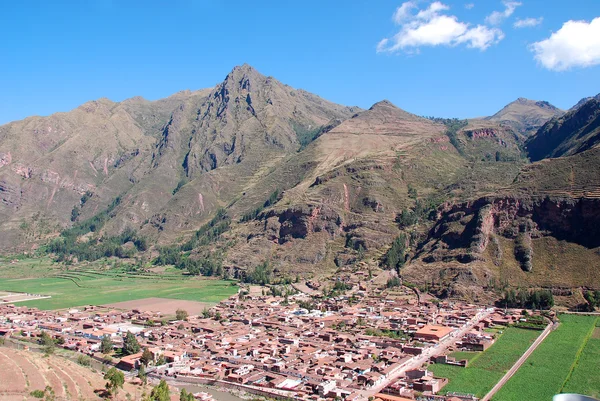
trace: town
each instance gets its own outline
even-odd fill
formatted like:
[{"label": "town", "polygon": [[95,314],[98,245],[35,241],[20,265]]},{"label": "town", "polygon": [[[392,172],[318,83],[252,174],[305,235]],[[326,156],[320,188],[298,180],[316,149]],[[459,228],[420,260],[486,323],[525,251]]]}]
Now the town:
[{"label": "town", "polygon": [[283,296],[264,295],[264,290],[244,290],[196,316],[188,316],[187,311],[178,311],[176,318],[167,319],[162,313],[137,310],[120,310],[94,306],[60,311],[46,311],[9,304],[0,305],[0,336],[25,340],[50,335],[63,347],[106,362],[108,350],[102,349],[103,340],[110,339],[111,348],[122,349],[126,337],[134,336],[139,345],[138,352],[113,358],[112,363],[134,380],[142,364],[150,379],[166,379],[175,384],[212,384],[270,397],[303,400],[337,399],[395,401],[421,399],[477,399],[471,394],[437,395],[447,383],[448,379],[435,377],[427,368],[430,362],[466,366],[468,360],[456,360],[447,354],[456,350],[484,351],[495,341],[494,335],[485,330],[496,325],[503,326],[526,320],[521,311],[488,308],[457,301],[441,301],[433,298],[420,300],[409,288],[397,289],[394,296],[364,285],[356,285],[350,292],[334,297],[315,297],[301,292]]}]

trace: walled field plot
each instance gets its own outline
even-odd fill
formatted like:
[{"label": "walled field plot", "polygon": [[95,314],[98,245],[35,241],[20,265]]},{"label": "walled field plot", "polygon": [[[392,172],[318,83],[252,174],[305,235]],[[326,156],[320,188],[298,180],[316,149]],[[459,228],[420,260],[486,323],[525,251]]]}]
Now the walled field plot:
[{"label": "walled field plot", "polygon": [[179,271],[172,271],[160,273],[148,272],[134,272],[117,269],[97,269],[93,267],[67,269],[61,266],[53,266],[46,261],[24,263],[13,265],[0,264],[0,290],[33,293],[51,296],[51,298],[20,302],[19,305],[49,309],[60,309],[88,305],[104,305],[121,302],[155,297],[179,300],[185,300],[210,303],[216,303],[236,293],[238,289],[231,282],[198,277],[187,277]]},{"label": "walled field plot", "polygon": [[442,392],[454,392],[474,394],[481,398],[494,386],[535,340],[541,332],[509,327],[504,332],[488,350],[471,357],[469,366],[465,368],[438,364],[430,365],[429,369],[438,377],[445,377],[449,379],[449,383]]},{"label": "walled field plot", "polygon": [[137,300],[127,301],[103,305],[107,307],[119,309],[130,310],[136,309],[145,312],[160,312],[164,315],[174,315],[178,309],[182,309],[186,311],[191,315],[200,315],[204,309],[209,307],[211,305],[203,302],[158,298],[152,297],[154,298],[146,298]]},{"label": "walled field plot", "polygon": [[600,326],[600,319],[598,319],[594,331],[585,346],[581,354],[578,362],[574,368],[571,375],[563,389],[563,393],[579,393],[600,399]]},{"label": "walled field plot", "polygon": [[570,392],[583,393],[590,392],[590,386],[598,382],[598,356],[593,354],[599,351],[595,341],[589,342],[594,333],[597,317],[591,316],[560,315],[561,325],[545,339],[516,373],[494,397],[493,401],[550,400],[556,394],[562,392]]}]

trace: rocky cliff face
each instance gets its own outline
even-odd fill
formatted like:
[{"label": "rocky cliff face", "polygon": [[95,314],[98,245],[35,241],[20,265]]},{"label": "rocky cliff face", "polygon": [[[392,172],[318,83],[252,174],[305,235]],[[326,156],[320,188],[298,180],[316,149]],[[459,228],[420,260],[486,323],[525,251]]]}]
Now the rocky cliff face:
[{"label": "rocky cliff face", "polygon": [[528,140],[526,147],[528,153],[532,161],[537,161],[546,158],[551,158],[572,155],[597,147],[600,143],[600,101],[593,98],[592,99],[572,110],[563,116],[551,120],[541,127],[535,135]]},{"label": "rocky cliff face", "polygon": [[[420,247],[419,252],[426,262],[430,262],[454,259],[460,262],[467,263],[476,260],[484,260],[491,238],[496,235],[518,242],[522,240],[529,242],[525,237],[534,238],[550,236],[559,240],[577,244],[592,249],[600,246],[600,201],[596,199],[540,198],[524,199],[506,198],[484,198],[471,202],[447,206],[442,209],[442,216],[429,233],[429,240]],[[516,245],[527,247],[527,243]]]}]

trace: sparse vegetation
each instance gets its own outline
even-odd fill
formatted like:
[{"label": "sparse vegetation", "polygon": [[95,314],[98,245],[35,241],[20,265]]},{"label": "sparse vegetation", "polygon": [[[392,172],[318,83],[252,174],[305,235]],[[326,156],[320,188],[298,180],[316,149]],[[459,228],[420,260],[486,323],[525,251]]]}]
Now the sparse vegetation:
[{"label": "sparse vegetation", "polygon": [[275,204],[279,200],[280,194],[279,190],[276,189],[270,196],[263,204],[257,208],[245,214],[241,217],[240,222],[241,223],[253,220],[266,208]]}]

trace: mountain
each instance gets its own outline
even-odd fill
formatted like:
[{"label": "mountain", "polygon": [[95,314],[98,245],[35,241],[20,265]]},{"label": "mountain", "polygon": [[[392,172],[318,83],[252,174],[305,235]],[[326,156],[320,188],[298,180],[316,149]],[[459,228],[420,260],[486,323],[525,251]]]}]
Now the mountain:
[{"label": "mountain", "polygon": [[562,115],[564,111],[544,101],[536,101],[523,98],[519,98],[505,106],[504,108],[492,116],[486,118],[486,120],[492,121],[509,125],[518,132],[524,134],[528,135],[532,133],[546,122],[552,118]]},{"label": "mountain", "polygon": [[593,283],[600,283],[600,272],[594,268],[600,261],[600,231],[600,173],[600,149],[597,145],[597,124],[598,100],[592,99],[582,106],[548,122],[527,143],[527,149],[532,160],[543,159],[531,164],[524,164],[512,183],[484,196],[472,198],[465,202],[447,201],[438,210],[438,216],[416,248],[404,272],[405,279],[421,284],[427,283],[431,290],[443,296],[454,296],[491,301],[490,294],[496,293],[502,288],[543,287],[552,289],[559,303],[575,307],[582,298],[582,290],[595,287]]},{"label": "mountain", "polygon": [[[120,102],[98,99],[68,112],[18,121],[0,127],[0,250],[25,251],[46,243],[58,260],[90,260],[108,256],[152,260],[205,274],[224,274],[249,281],[260,267],[283,280],[297,277],[327,280],[328,276],[391,268],[399,269],[404,279],[442,294],[467,298],[498,297],[504,282],[511,286],[567,285],[570,290],[597,278],[582,258],[593,258],[594,246],[576,227],[583,218],[595,225],[596,148],[585,151],[581,145],[573,156],[529,164],[523,151],[524,136],[547,115],[560,112],[545,103],[518,100],[493,118],[468,120],[423,118],[410,113],[383,99],[367,110],[335,104],[265,76],[246,64],[235,68],[216,87],[193,91],[183,91],[154,102],[137,97]],[[589,127],[588,117],[561,124],[578,135]],[[562,249],[572,259],[556,267]],[[577,111],[592,116],[593,102]],[[403,242],[405,254],[391,256]],[[389,260],[406,260],[406,264],[391,266]],[[533,259],[522,258],[533,248]]]},{"label": "mountain", "polygon": [[571,155],[596,147],[600,144],[600,100],[592,98],[579,107],[573,109],[561,117],[554,118],[542,126],[536,134],[529,139],[526,144],[527,151],[532,161],[536,161],[546,158],[552,158]]},{"label": "mountain", "polygon": [[600,101],[600,94],[597,95],[592,97],[586,97],[580,100],[577,104],[572,107],[569,111],[575,110],[579,108],[589,101],[593,99],[598,100]]},{"label": "mountain", "polygon": [[[243,192],[243,187],[251,185],[253,177],[275,167],[285,155],[292,154],[314,138],[310,136],[332,120],[347,118],[360,110],[332,104],[302,90],[295,90],[244,65],[236,68],[217,87],[193,92],[185,91],[155,102],[134,98],[118,103],[105,99],[89,102],[69,112],[45,117],[33,117],[0,127],[0,226],[2,247],[44,239],[61,228],[93,216],[120,196],[122,202],[106,224],[105,231],[118,232],[129,226],[138,229],[161,221],[160,229],[167,225],[179,229],[188,224],[196,224]],[[182,189],[174,196],[175,188]]]}]

